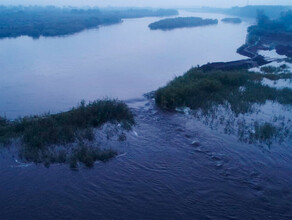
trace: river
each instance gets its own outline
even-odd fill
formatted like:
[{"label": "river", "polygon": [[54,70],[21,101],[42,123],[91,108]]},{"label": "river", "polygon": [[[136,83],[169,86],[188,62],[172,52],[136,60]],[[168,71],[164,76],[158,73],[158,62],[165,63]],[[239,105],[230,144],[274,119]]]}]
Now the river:
[{"label": "river", "polygon": [[[195,65],[215,61],[227,61],[243,58],[234,52],[244,41],[248,23],[237,25],[219,23],[217,26],[213,26],[167,31],[150,31],[146,26],[158,18],[129,19],[120,24],[87,31],[63,38],[42,38],[36,41],[26,37],[0,40],[1,56],[1,112],[11,118],[21,115],[50,111],[56,112],[68,109],[82,99],[91,100],[101,97],[116,97],[126,100],[136,116],[137,126],[129,134],[126,142],[108,141],[107,146],[118,150],[119,156],[106,163],[96,163],[93,169],[81,168],[77,171],[71,171],[67,165],[53,165],[46,169],[43,165],[22,164],[17,161],[12,149],[3,148],[0,160],[0,219],[242,219],[291,219],[292,213],[292,155],[291,142],[266,146],[245,144],[238,141],[237,137],[213,130],[188,115],[165,112],[156,108],[153,102],[142,98],[142,94],[155,89]],[[204,14],[203,17],[220,18],[225,16]],[[201,146],[192,145],[193,140],[197,140]]]},{"label": "river", "polygon": [[[208,62],[223,61],[229,61],[243,58],[236,53],[236,49],[245,42],[246,30],[249,24],[245,22],[238,25],[219,23],[219,25],[193,28],[187,28],[168,31],[151,31],[147,26],[152,22],[159,20],[161,18],[143,18],[141,19],[127,19],[121,24],[101,27],[97,29],[89,30],[66,37],[41,38],[37,40],[24,36],[14,39],[6,39],[0,40],[0,115],[12,118],[20,116],[50,112],[58,112],[66,110],[74,106],[82,100],[91,101],[100,98],[118,98],[123,100],[139,98],[145,93],[164,85],[176,76],[181,75],[193,66],[204,64]],[[190,13],[181,11],[179,16],[187,16],[191,15],[222,19],[224,15]]]}]

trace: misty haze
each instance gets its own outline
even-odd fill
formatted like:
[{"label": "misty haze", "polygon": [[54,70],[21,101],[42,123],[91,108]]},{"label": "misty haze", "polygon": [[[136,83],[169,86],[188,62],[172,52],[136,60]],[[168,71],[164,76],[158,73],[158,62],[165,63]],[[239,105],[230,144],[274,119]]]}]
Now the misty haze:
[{"label": "misty haze", "polygon": [[292,19],[292,5],[290,0],[182,0],[147,0],[108,0],[75,0],[26,0],[2,0],[0,4],[0,167],[1,176],[0,187],[0,219],[201,219],[292,219]]}]

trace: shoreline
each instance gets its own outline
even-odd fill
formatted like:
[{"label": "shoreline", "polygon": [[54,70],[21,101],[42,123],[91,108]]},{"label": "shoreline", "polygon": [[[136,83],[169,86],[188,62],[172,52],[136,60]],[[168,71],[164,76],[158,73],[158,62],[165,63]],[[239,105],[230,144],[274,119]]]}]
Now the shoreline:
[{"label": "shoreline", "polygon": [[[226,62],[214,62],[206,64],[201,66],[202,69],[207,70],[217,69],[220,70],[229,70],[244,69],[248,69],[256,67],[260,67],[267,64],[271,63],[271,62],[279,60],[279,59],[268,60],[263,56],[259,54],[258,55],[258,51],[263,50],[271,50],[274,48],[270,45],[273,43],[271,43],[267,45],[261,42],[258,42],[258,43],[250,45],[248,44],[244,44],[237,49],[237,53],[243,56],[245,56],[249,58],[247,59],[238,60]],[[288,46],[280,47],[282,45],[278,45],[277,44],[276,49],[277,54],[282,55],[286,55],[288,58],[287,54],[291,53],[292,47]],[[279,48],[277,51],[277,47]],[[280,53],[278,52],[281,51]]]}]

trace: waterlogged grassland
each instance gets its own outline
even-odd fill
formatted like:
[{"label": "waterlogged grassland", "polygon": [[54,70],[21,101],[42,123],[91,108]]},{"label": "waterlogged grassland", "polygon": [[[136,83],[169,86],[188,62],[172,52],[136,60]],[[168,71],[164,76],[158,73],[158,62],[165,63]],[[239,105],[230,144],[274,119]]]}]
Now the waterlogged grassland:
[{"label": "waterlogged grassland", "polygon": [[94,129],[99,128],[107,123],[112,124],[113,129],[120,139],[124,139],[125,135],[124,131],[129,131],[135,123],[133,115],[127,106],[122,102],[114,100],[101,100],[86,104],[83,102],[77,107],[67,112],[56,114],[49,114],[41,116],[34,116],[21,118],[14,121],[9,121],[3,118],[0,121],[0,141],[4,144],[9,144],[11,140],[20,139],[21,143],[19,156],[25,161],[30,162],[50,164],[51,163],[70,163],[70,167],[76,167],[78,162],[84,163],[87,166],[92,166],[96,160],[105,161],[116,155],[116,152],[111,150],[102,150],[93,144],[95,137]]},{"label": "waterlogged grassland", "polygon": [[265,78],[272,80],[284,79],[291,78],[291,74],[276,74],[268,73],[264,74],[249,72],[247,70],[227,71],[214,70],[210,71],[204,71],[199,68],[193,68],[182,76],[176,78],[164,87],[157,90],[155,94],[155,98],[156,104],[162,108],[170,110],[181,109],[187,107],[195,112],[198,118],[204,119],[208,125],[220,124],[224,126],[224,133],[231,133],[235,126],[240,139],[250,143],[257,141],[269,143],[269,140],[276,137],[287,137],[289,134],[289,127],[284,124],[290,121],[283,120],[278,123],[271,121],[264,121],[258,122],[252,119],[248,122],[243,118],[237,119],[241,116],[254,113],[262,106],[269,102],[285,106],[292,106],[292,90],[287,88],[282,89],[278,89],[263,85],[261,81]]},{"label": "waterlogged grassland", "polygon": [[291,76],[292,76],[290,71],[287,65],[285,64],[283,64],[278,67],[269,65],[261,67],[260,70],[262,72],[268,74],[272,74],[276,77],[278,76],[276,75],[282,74],[283,77],[282,78],[286,76],[288,78],[292,78]]},{"label": "waterlogged grassland", "polygon": [[177,77],[166,86],[157,90],[155,97],[156,103],[163,108],[174,110],[177,107],[186,106],[192,109],[199,109],[207,110],[215,104],[223,104],[227,101],[229,103],[232,111],[237,114],[246,113],[251,110],[251,105],[256,104],[263,104],[268,100],[275,101],[281,104],[292,104],[292,90],[288,89],[277,90],[277,89],[262,85],[261,81],[264,77],[273,80],[279,79],[282,77],[286,78],[291,76],[281,75],[267,74],[251,73],[246,70],[230,71],[220,71],[216,70],[212,71],[204,71],[199,68],[193,68],[183,75],[184,76]]}]

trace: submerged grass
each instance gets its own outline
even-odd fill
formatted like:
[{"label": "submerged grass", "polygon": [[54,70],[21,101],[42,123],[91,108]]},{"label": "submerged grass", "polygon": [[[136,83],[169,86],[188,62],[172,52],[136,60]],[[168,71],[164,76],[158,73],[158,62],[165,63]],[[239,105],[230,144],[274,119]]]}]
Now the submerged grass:
[{"label": "submerged grass", "polygon": [[263,85],[261,82],[265,77],[271,80],[276,80],[290,78],[291,74],[277,74],[269,73],[263,74],[250,72],[246,70],[225,71],[217,70],[204,71],[199,68],[193,68],[182,76],[176,78],[165,86],[157,90],[155,94],[155,100],[157,105],[164,109],[171,110],[178,110],[183,107],[187,107],[193,110],[193,115],[199,119],[204,121],[211,127],[220,125],[223,127],[226,134],[235,134],[234,131],[238,131],[237,133],[239,140],[248,143],[265,143],[270,146],[272,139],[281,142],[289,136],[290,128],[283,123],[273,123],[262,121],[257,122],[254,119],[252,124],[245,123],[245,119],[238,118],[244,118],[246,113],[258,113],[258,108],[270,101],[289,106],[292,104],[292,90],[288,88],[278,89]]},{"label": "submerged grass", "polygon": [[78,147],[73,150],[73,152],[70,157],[69,160],[70,167],[74,169],[78,167],[78,162],[82,163],[86,166],[89,167],[93,167],[95,161],[101,161],[105,162],[112,158],[116,156],[117,154],[116,152],[110,149],[108,150],[100,150],[100,149],[93,146],[89,146],[84,144],[80,144]]},{"label": "submerged grass", "polygon": [[155,96],[156,104],[163,108],[172,110],[178,107],[186,106],[195,110],[200,109],[206,112],[216,105],[229,103],[231,109],[236,115],[251,112],[253,104],[263,104],[268,100],[277,102],[281,104],[292,104],[292,90],[287,88],[281,90],[269,87],[261,84],[261,80],[265,77],[274,80],[287,77],[286,75],[279,75],[252,73],[246,70],[228,71],[213,70],[209,71],[204,71],[199,68],[193,68],[183,75],[184,76],[177,77],[166,86],[157,90]]},{"label": "submerged grass", "polygon": [[254,133],[255,139],[263,141],[266,141],[274,137],[277,133],[277,129],[273,124],[266,122],[264,124],[260,124],[256,122],[255,123],[255,131]]},{"label": "submerged grass", "polygon": [[291,72],[289,71],[289,67],[285,64],[282,65],[278,67],[267,65],[269,66],[264,66],[260,68],[261,72],[263,72],[267,74],[275,75],[279,74],[284,75],[286,75],[287,78],[291,78]]},{"label": "submerged grass", "polygon": [[[14,121],[9,121],[4,118],[0,118],[0,142],[3,144],[8,144],[12,139],[21,138],[22,146],[20,151],[20,155],[25,161],[40,163],[45,162],[56,163],[54,162],[62,163],[67,161],[67,157],[68,149],[56,152],[52,150],[54,145],[60,145],[64,146],[74,142],[93,141],[95,136],[94,135],[93,129],[100,127],[105,123],[120,124],[121,129],[126,130],[130,130],[135,123],[133,115],[125,103],[115,100],[97,100],[86,105],[83,100],[78,107],[73,108],[69,111],[56,114],[50,114],[39,116],[35,116],[20,118]],[[104,158],[115,155],[115,153],[103,152],[98,149],[92,150],[88,147],[86,149],[82,147],[82,152],[86,152],[87,158],[94,160],[106,160]],[[77,159],[87,165],[91,164],[85,160],[85,156],[78,156]],[[79,154],[73,151],[73,155],[79,155]]]}]

